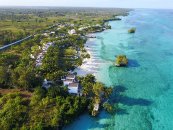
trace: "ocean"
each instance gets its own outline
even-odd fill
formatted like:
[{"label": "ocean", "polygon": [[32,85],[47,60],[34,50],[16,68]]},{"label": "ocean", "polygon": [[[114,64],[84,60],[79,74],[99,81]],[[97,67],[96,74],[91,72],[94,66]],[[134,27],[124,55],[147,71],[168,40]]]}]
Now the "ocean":
[{"label": "ocean", "polygon": [[[111,115],[102,110],[97,117],[91,117],[87,114],[82,115],[71,124],[63,129],[68,130],[173,130],[173,10],[166,10],[137,9],[130,11],[128,16],[122,17],[122,21],[112,21],[108,23],[112,26],[112,29],[100,33],[96,33],[97,39],[88,39],[86,46],[91,55],[91,59],[83,65],[86,66],[78,70],[79,74],[84,71],[88,73],[92,73],[96,76],[97,80],[105,84],[105,85],[113,87],[114,91],[110,99],[113,104],[118,105],[118,109],[116,113]],[[129,60],[129,64],[128,67],[116,67],[113,65],[115,61],[115,56],[119,55],[121,54],[126,55]],[[128,34],[128,29],[133,27],[136,27],[136,33],[132,34]]]}]

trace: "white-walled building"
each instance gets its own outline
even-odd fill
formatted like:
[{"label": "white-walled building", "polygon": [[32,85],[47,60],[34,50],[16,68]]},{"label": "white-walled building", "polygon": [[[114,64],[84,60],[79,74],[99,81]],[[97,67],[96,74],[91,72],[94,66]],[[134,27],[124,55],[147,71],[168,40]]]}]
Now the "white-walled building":
[{"label": "white-walled building", "polygon": [[50,35],[48,33],[44,33],[41,35],[45,35],[43,36],[47,37]]},{"label": "white-walled building", "polygon": [[71,79],[75,81],[76,79],[76,75],[72,74],[70,74],[66,76],[66,79]]},{"label": "white-walled building", "polygon": [[76,76],[74,74],[70,74],[64,77],[61,77],[62,82],[63,80],[63,85],[66,86],[67,86],[71,83],[77,82],[76,81]]},{"label": "white-walled building", "polygon": [[42,65],[42,61],[44,57],[44,55],[47,51],[49,47],[54,45],[55,44],[51,42],[47,42],[49,43],[44,44],[42,48],[42,52],[39,53],[36,59],[36,65],[37,67]]},{"label": "white-walled building", "polygon": [[76,34],[76,33],[75,29],[71,29],[73,30],[69,30],[68,33],[71,35]]},{"label": "white-walled building", "polygon": [[55,31],[51,31],[50,34],[55,34]]},{"label": "white-walled building", "polygon": [[70,79],[67,79],[63,81],[63,85],[66,86],[70,85],[69,84],[74,82],[74,81]]},{"label": "white-walled building", "polygon": [[76,80],[76,75],[72,74],[70,74],[66,76],[61,78],[62,82],[63,80],[63,85],[68,87],[68,92],[71,94],[79,94],[79,84]]},{"label": "white-walled building", "polygon": [[71,94],[78,94],[79,92],[79,83],[70,83],[68,86],[68,92]]}]

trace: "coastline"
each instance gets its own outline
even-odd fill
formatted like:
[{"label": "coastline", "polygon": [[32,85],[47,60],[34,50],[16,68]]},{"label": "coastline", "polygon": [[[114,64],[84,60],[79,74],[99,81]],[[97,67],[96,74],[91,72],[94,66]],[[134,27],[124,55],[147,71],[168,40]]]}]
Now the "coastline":
[{"label": "coastline", "polygon": [[[109,29],[104,29],[104,27],[101,27],[103,28],[99,31],[97,30],[94,32],[86,34],[89,35],[94,35],[94,37],[93,38],[87,37],[87,40],[85,44],[85,47],[84,47],[89,55],[90,55],[90,58],[87,58],[83,59],[82,65],[77,67],[78,68],[75,68],[73,72],[75,72],[80,76],[84,76],[88,74],[93,74],[95,77],[95,71],[92,69],[96,69],[99,67],[95,66],[96,67],[92,68],[88,65],[93,64],[98,64],[94,62],[96,58],[97,57],[94,57],[91,45],[92,44],[94,43],[95,39],[97,39],[97,35],[96,37],[95,34],[103,32],[109,30],[111,30],[111,28]],[[111,18],[103,21],[105,26],[106,23],[109,23],[111,21],[121,21],[121,18],[118,18],[122,16],[127,16],[128,14],[127,12],[126,14],[117,16],[114,17],[116,18]]]},{"label": "coastline", "polygon": [[[95,49],[94,51],[92,45],[94,45],[96,41],[97,37],[96,35],[96,38],[87,38],[87,40],[84,46],[84,47],[89,55],[90,55],[90,58],[87,58],[83,59],[82,65],[76,68],[75,68],[73,72],[76,72],[78,76],[84,76],[88,74],[92,74],[92,75],[96,76],[97,71],[95,70],[99,69],[97,65],[102,63],[98,63],[98,60],[96,56],[95,58],[94,52],[95,54]],[[64,130],[68,130],[71,124],[74,123],[76,121],[77,121],[81,120],[81,124],[83,124],[83,127],[86,129],[90,129],[86,127],[88,126],[85,126],[86,121],[92,123],[95,119],[91,117],[88,113],[84,112],[84,113],[78,116],[74,121],[74,122],[71,122],[70,124],[66,125],[61,129]],[[99,32],[97,31],[93,33],[93,32],[86,35],[94,35],[94,37],[97,33],[101,33],[105,31],[109,30],[111,29],[105,29],[107,30],[103,30]],[[110,21],[116,21],[118,20],[113,20],[111,19]],[[101,116],[103,113],[103,111],[101,111]],[[104,22],[106,23],[106,22],[108,23],[109,21]],[[85,119],[86,117],[87,119],[87,120]]]},{"label": "coastline", "polygon": [[90,58],[87,58],[83,59],[82,65],[76,68],[75,69],[73,72],[78,72],[76,73],[80,76],[85,76],[87,74],[93,74],[94,76],[94,73],[91,69],[89,65],[93,63],[94,63],[94,58],[91,46],[92,42],[93,44],[94,39],[92,38],[88,38],[85,44],[85,48],[87,52],[90,56]]},{"label": "coastline", "polygon": [[[48,40],[54,40],[54,38],[58,38],[56,42],[57,46],[52,47],[47,51],[46,49],[47,54],[43,66],[39,71],[41,73],[37,74],[37,69],[35,69],[31,63],[35,64],[35,60],[31,61],[28,57],[25,61],[25,66],[29,72],[26,76],[24,72],[21,68],[23,68],[23,61],[29,53],[32,53],[32,56],[38,52],[42,49],[44,49],[44,45],[41,49],[42,44],[42,35],[37,36],[31,43],[27,42],[18,47],[12,49],[16,50],[17,57],[19,53],[23,48],[28,48],[26,56],[23,52],[18,58],[20,62],[16,65],[14,60],[15,67],[13,71],[9,71],[10,79],[14,84],[14,88],[17,85],[23,92],[23,89],[29,90],[33,90],[33,96],[27,100],[31,101],[27,104],[24,104],[22,99],[22,105],[25,107],[30,107],[29,111],[25,111],[25,113],[29,118],[27,122],[23,117],[22,121],[27,128],[31,127],[35,127],[34,124],[41,122],[39,125],[45,128],[49,127],[51,128],[58,127],[56,126],[62,127],[73,122],[74,118],[76,118],[81,115],[88,110],[89,114],[96,116],[95,113],[99,112],[99,108],[104,108],[106,111],[111,112],[108,110],[113,109],[111,104],[106,104],[110,106],[105,106],[102,102],[107,100],[112,92],[111,88],[107,87],[102,83],[96,80],[95,76],[91,75],[87,75],[84,77],[79,77],[78,81],[75,80],[76,75],[73,75],[74,78],[72,82],[76,89],[75,94],[79,94],[80,90],[79,82],[82,87],[83,97],[74,96],[74,92],[69,92],[70,88],[68,89],[64,87],[57,87],[61,85],[64,78],[62,79],[61,75],[67,75],[67,71],[79,66],[79,65],[83,65],[80,68],[86,72],[92,74],[98,75],[98,72],[103,69],[106,70],[108,69],[102,66],[103,63],[107,63],[100,56],[100,49],[104,49],[104,43],[100,45],[100,36],[95,39],[90,38],[88,39],[82,37],[87,33],[93,33],[97,36],[101,34],[105,34],[110,31],[111,27],[108,24],[113,22],[106,22],[104,25],[104,20],[113,17],[105,15],[104,18],[101,17],[97,19],[93,26],[89,29],[80,33],[80,32],[75,33],[80,35],[75,36],[71,36],[67,34],[67,30],[68,26],[74,26],[75,30],[77,25],[69,24],[60,34],[62,35],[55,34],[55,31],[50,30],[51,35],[43,40],[45,42]],[[44,82],[42,83],[43,78],[48,78],[44,80],[48,87],[44,87],[46,88],[51,87],[48,91],[43,88],[44,86]],[[15,82],[23,76],[32,77],[32,79],[28,79],[22,78],[21,82]],[[36,91],[40,91],[45,94],[38,99],[34,98],[40,94]],[[21,97],[24,95],[19,94],[15,94],[15,98]],[[35,83],[31,81],[39,80],[39,85],[35,84]],[[15,75],[19,74],[20,76],[16,78],[13,78],[13,74]],[[37,118],[32,118],[35,112],[40,114],[33,117]],[[5,86],[7,81],[5,79],[3,85]],[[40,112],[44,106],[44,113]],[[3,68],[5,71],[6,67],[4,64]],[[57,106],[60,111],[56,111]],[[102,74],[105,77],[109,77],[109,76]],[[49,111],[53,112],[50,116]],[[39,43],[35,42],[39,39]],[[12,57],[12,58],[16,60],[16,57]],[[41,102],[44,102],[46,99],[46,104]],[[17,119],[14,123],[18,123]],[[85,24],[82,21],[81,24]],[[105,54],[109,51],[107,51],[103,54]],[[26,45],[29,43],[30,46]],[[26,82],[29,83],[29,84],[24,83]],[[13,109],[9,110],[12,111]]]},{"label": "coastline", "polygon": [[[97,66],[101,64],[102,64],[103,61],[102,61],[98,63],[99,58],[94,55],[94,54],[96,50],[93,49],[92,45],[96,44],[96,40],[99,38],[96,36],[98,33],[101,33],[105,31],[111,30],[113,28],[107,29],[103,29],[102,27],[102,31],[97,31],[90,33],[86,34],[89,35],[93,35],[97,37],[93,38],[87,38],[87,40],[84,47],[89,55],[90,55],[90,58],[86,59],[88,58],[83,59],[82,65],[76,68],[75,68],[73,72],[75,72],[80,76],[84,76],[88,74],[94,74],[92,75],[96,76],[96,81],[97,79],[98,74],[96,73],[99,72],[94,70],[99,69],[101,69]],[[83,123],[87,120],[85,118],[89,119],[89,122],[92,122],[93,120],[88,114],[84,113],[85,114],[82,114],[75,119],[77,121],[82,120],[82,124]],[[122,20],[121,17],[125,17],[128,16],[130,11],[125,15],[120,15],[115,17],[117,18],[114,19],[104,20],[104,24],[107,23],[109,24],[109,22],[114,21],[120,21]],[[69,129],[70,126],[73,122],[72,123],[63,127],[63,130],[65,130]],[[109,86],[112,84],[110,83],[104,85]],[[104,112],[102,111],[100,114],[101,117]],[[87,126],[83,125],[85,126],[83,127],[89,127]],[[88,129],[90,128],[85,128]],[[109,62],[108,64],[110,64]]]},{"label": "coastline", "polygon": [[[172,105],[170,105],[172,97],[172,91],[173,89],[171,85],[173,81],[171,77],[172,77],[173,73],[172,64],[172,56],[171,49],[173,48],[172,44],[172,40],[170,36],[172,33],[172,31],[167,29],[165,31],[165,27],[170,28],[172,25],[170,19],[167,17],[170,16],[170,11],[162,13],[154,11],[141,10],[133,12],[130,16],[126,18],[124,22],[113,24],[115,28],[111,33],[105,36],[105,41],[108,41],[108,45],[106,47],[107,58],[119,53],[123,53],[127,55],[131,59],[129,67],[124,69],[120,68],[110,67],[108,72],[112,83],[116,86],[118,91],[111,99],[115,99],[115,102],[118,103],[120,109],[115,116],[113,114],[109,118],[107,114],[100,114],[98,118],[91,118],[87,116],[82,116],[73,123],[68,129],[73,130],[80,128],[84,130],[91,129],[93,130],[98,129],[126,129],[130,130],[139,129],[156,129],[160,130],[165,129],[169,129],[173,128],[171,111],[173,107]],[[136,34],[136,37],[132,36],[127,33],[128,28],[134,26],[138,29]],[[107,77],[105,75],[106,71],[102,70],[101,69],[102,77],[103,78]],[[151,21],[151,18],[156,17],[159,23],[155,23],[155,21]],[[159,25],[163,21],[167,23],[162,24],[166,26]],[[163,57],[167,59],[167,62],[163,61]],[[123,33],[122,37],[117,36],[121,33]],[[108,38],[108,35],[116,37]],[[154,48],[157,48],[157,51],[153,51]],[[157,34],[153,33],[157,30]],[[165,33],[163,35],[163,29]],[[110,40],[110,45],[109,43],[108,39]],[[105,54],[102,52],[102,56]],[[165,21],[165,16],[167,16]],[[142,19],[137,19],[140,17]],[[107,61],[109,59],[104,59]],[[150,30],[147,28],[150,27]],[[86,122],[85,124],[82,122]]]}]

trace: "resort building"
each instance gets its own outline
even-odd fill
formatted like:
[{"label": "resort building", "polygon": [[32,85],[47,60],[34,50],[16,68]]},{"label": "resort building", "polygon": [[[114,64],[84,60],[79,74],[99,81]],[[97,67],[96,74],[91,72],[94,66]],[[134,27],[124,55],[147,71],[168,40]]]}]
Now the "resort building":
[{"label": "resort building", "polygon": [[68,33],[71,35],[76,34],[76,33],[75,29],[71,29],[73,30],[69,30]]},{"label": "resort building", "polygon": [[69,84],[74,82],[74,81],[70,79],[67,79],[63,81],[63,85],[66,86],[70,85]]},{"label": "resort building", "polygon": [[61,80],[63,81],[63,85],[68,87],[68,92],[71,94],[79,94],[79,89],[80,91],[79,86],[79,84],[76,79],[76,75],[72,74],[69,74],[69,75],[62,77]]},{"label": "resort building", "polygon": [[49,34],[45,32],[45,33],[42,34],[43,36],[48,37],[49,35]]},{"label": "resort building", "polygon": [[44,57],[44,55],[47,51],[49,47],[54,45],[55,44],[51,42],[47,42],[49,43],[44,44],[42,48],[42,52],[39,53],[36,59],[36,66],[38,67],[42,65],[42,61]]},{"label": "resort building", "polygon": [[68,92],[71,94],[78,94],[79,92],[79,83],[70,83],[68,86]]},{"label": "resort building", "polygon": [[50,34],[55,34],[55,31],[51,31]]},{"label": "resort building", "polygon": [[66,79],[70,79],[75,81],[76,79],[76,75],[72,74],[70,74],[66,76]]}]

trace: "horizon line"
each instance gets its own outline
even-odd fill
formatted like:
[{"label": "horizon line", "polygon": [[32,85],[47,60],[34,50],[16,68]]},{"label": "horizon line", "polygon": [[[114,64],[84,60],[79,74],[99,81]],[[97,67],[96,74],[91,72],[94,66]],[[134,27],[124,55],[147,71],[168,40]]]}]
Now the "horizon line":
[{"label": "horizon line", "polygon": [[46,6],[42,5],[0,5],[0,7],[49,7],[53,8],[53,7],[68,8],[106,8],[110,9],[108,8],[115,9],[154,9],[158,10],[156,9],[160,10],[158,9],[165,10],[173,10],[173,8],[157,8],[145,7],[141,8],[135,7],[112,7],[104,6],[106,7],[98,6],[56,6],[52,5],[54,6],[50,5]]}]

